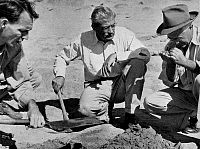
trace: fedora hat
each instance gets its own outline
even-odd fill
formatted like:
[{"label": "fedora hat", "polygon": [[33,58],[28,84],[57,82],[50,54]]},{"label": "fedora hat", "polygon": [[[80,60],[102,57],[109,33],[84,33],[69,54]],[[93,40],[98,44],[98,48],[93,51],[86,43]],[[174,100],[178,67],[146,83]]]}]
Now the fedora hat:
[{"label": "fedora hat", "polygon": [[156,32],[157,32],[158,35],[166,35],[179,29],[193,22],[196,18],[198,14],[198,12],[197,11],[193,11],[189,12],[188,9],[187,5],[182,4],[178,4],[176,5],[168,6],[162,10],[163,16],[163,23],[158,27]]}]

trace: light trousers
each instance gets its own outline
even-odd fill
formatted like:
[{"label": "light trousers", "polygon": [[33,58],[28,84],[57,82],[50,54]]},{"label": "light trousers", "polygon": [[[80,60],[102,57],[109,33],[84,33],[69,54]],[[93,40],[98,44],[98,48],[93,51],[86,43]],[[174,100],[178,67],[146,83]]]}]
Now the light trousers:
[{"label": "light trousers", "polygon": [[189,121],[188,121],[190,116],[196,116],[197,114],[198,103],[199,99],[200,89],[200,75],[198,75],[195,79],[192,91],[189,91],[183,90],[177,87],[171,88],[167,88],[154,93],[144,99],[144,106],[147,111],[160,119],[162,123],[167,123],[172,127],[178,130],[182,130],[183,129],[188,125]]}]

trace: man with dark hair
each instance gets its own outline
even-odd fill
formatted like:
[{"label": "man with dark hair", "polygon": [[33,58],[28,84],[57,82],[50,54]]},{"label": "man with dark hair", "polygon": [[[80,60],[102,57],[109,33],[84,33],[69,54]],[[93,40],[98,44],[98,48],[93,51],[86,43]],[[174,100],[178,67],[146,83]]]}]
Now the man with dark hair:
[{"label": "man with dark hair", "polygon": [[163,9],[163,23],[158,27],[157,31],[158,35],[167,35],[169,41],[165,47],[165,50],[160,55],[163,60],[162,71],[159,77],[168,88],[161,90],[145,98],[144,105],[145,109],[149,112],[163,120],[168,123],[170,128],[174,128],[178,130],[182,130],[187,133],[194,132],[198,132],[200,126],[200,122],[197,123],[197,117],[200,121],[200,105],[198,105],[199,100],[200,88],[200,38],[199,27],[192,24],[196,18],[199,12],[193,11],[189,12],[187,5],[181,4],[175,5],[169,6]]},{"label": "man with dark hair", "polygon": [[[34,10],[33,4],[26,0],[1,0],[0,3],[0,72],[1,76],[0,78],[1,82],[0,97],[1,101],[5,99],[10,96],[17,101],[20,108],[28,108],[28,117],[30,120],[30,126],[35,127],[33,128],[39,127],[43,127],[45,123],[44,118],[40,112],[35,100],[36,99],[34,89],[40,84],[41,80],[41,76],[33,70],[27,61],[24,54],[21,42],[25,39],[27,40],[29,31],[32,29],[33,23],[33,19],[38,18],[38,14]],[[8,105],[3,107],[7,114],[11,116],[11,117],[15,117],[12,110],[8,108]]]},{"label": "man with dark hair", "polygon": [[146,65],[150,59],[150,55],[147,49],[135,36],[133,32],[123,27],[116,26],[115,18],[116,14],[109,8],[101,5],[96,7],[93,11],[91,17],[92,25],[92,30],[82,33],[75,41],[68,45],[57,55],[54,68],[55,76],[52,82],[53,88],[56,93],[63,87],[65,79],[65,70],[67,65],[73,60],[79,57],[83,60],[84,68],[85,81],[84,83],[85,87],[80,99],[80,107],[79,111],[86,116],[94,117],[94,116],[102,120],[109,121],[108,112],[108,103],[112,110],[112,108],[116,102],[121,102],[125,101],[125,122],[127,127],[129,122],[135,123],[135,108],[139,106],[144,84],[144,76],[146,72]]}]

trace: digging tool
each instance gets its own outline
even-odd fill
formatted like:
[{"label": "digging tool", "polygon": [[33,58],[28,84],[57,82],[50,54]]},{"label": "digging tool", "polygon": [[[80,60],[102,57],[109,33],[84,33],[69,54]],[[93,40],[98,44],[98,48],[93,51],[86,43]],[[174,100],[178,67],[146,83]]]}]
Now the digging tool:
[{"label": "digging tool", "polygon": [[[104,122],[99,120],[94,117],[84,117],[82,118],[78,118],[66,120],[56,121],[50,121],[52,122],[47,121],[45,124],[45,127],[49,128],[58,132],[64,132],[68,133],[74,131],[78,129],[84,128],[97,125],[103,124]],[[27,119],[16,119],[8,118],[6,119],[0,119],[0,124],[17,125],[29,125],[30,123],[31,122]]]},{"label": "digging tool", "polygon": [[[46,121],[45,123],[45,127],[49,128],[58,132],[64,132],[68,133],[73,131],[74,130],[80,129],[86,127],[103,124],[104,122],[99,120],[94,117],[86,117],[73,119],[69,119],[68,117],[68,113],[66,111],[62,96],[60,90],[58,93],[58,97],[60,101],[62,111],[63,115],[63,120],[57,121],[51,121],[53,122]],[[17,119],[10,118],[6,119],[0,119],[0,124],[18,125],[30,125],[30,121],[27,119]]]},{"label": "digging tool", "polygon": [[[62,96],[60,89],[58,92],[58,96],[60,103],[61,108],[63,116],[63,120],[65,121],[69,120],[68,113],[67,114],[66,110]],[[67,128],[64,130],[62,131],[68,132],[72,132],[71,128]],[[48,124],[49,128],[53,127],[50,125],[49,125]],[[62,121],[61,123],[63,123]]]},{"label": "digging tool", "polygon": [[65,107],[61,93],[61,91],[59,91],[58,94],[58,96],[60,103],[63,116],[63,120],[69,120],[68,113],[66,111]]}]

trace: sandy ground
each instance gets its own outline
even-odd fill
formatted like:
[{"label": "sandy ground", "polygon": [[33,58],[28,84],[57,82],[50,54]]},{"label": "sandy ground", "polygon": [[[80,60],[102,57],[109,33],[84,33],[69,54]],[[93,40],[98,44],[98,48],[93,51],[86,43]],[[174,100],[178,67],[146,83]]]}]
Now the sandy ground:
[{"label": "sandy ground", "polygon": [[[36,1],[36,11],[40,14],[40,18],[36,20],[33,29],[30,33],[29,40],[23,42],[25,52],[30,62],[33,66],[43,77],[43,81],[41,85],[37,90],[38,93],[37,100],[46,104],[46,115],[49,120],[62,120],[62,113],[58,106],[57,96],[55,95],[51,86],[51,81],[53,78],[53,68],[54,58],[56,54],[63,46],[67,44],[81,32],[91,29],[90,15],[94,7],[102,3],[112,8],[117,14],[117,25],[124,26],[132,30],[141,41],[148,47],[150,51],[162,50],[167,41],[167,36],[157,37],[155,31],[162,21],[162,16],[161,9],[172,4],[183,3],[188,5],[190,10],[194,10],[199,11],[199,0],[119,0],[44,0],[40,2]],[[88,148],[94,148],[106,143],[117,135],[122,133],[125,131],[108,124],[88,128],[82,131],[68,134],[64,133],[57,133],[46,128],[36,129],[28,129],[24,126],[12,126],[0,125],[0,130],[5,130],[3,131],[14,133],[17,148],[60,148],[71,141],[80,142]],[[68,104],[77,103],[77,99],[80,95],[83,88],[83,64],[79,61],[71,63],[67,70],[65,99],[70,99],[74,98],[73,102],[68,100],[66,100],[66,105],[67,111],[73,111],[76,107],[70,108]],[[155,91],[165,87],[157,78],[161,69],[161,61],[160,57],[152,57],[148,65],[148,70],[146,76],[146,80],[144,88],[143,97],[147,96]],[[116,104],[115,108],[123,111],[124,103],[120,104]],[[199,24],[199,19],[198,17],[194,23]]]}]

